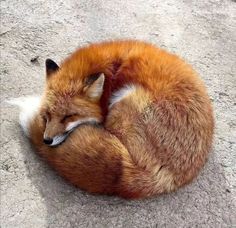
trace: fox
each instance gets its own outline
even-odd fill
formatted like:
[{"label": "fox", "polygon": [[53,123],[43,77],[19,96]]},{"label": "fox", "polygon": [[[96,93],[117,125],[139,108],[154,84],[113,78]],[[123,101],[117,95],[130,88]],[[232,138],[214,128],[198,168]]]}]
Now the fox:
[{"label": "fox", "polygon": [[39,155],[61,176],[73,185],[92,194],[112,195],[128,199],[141,199],[175,191],[191,182],[195,179],[206,162],[212,147],[214,128],[214,118],[212,104],[203,81],[193,68],[178,56],[145,41],[131,40],[114,40],[95,43],[79,48],[63,61],[59,65],[51,59],[46,59],[46,81],[44,90],[41,96],[27,97],[20,101],[16,102],[22,109],[20,113],[20,124]]}]

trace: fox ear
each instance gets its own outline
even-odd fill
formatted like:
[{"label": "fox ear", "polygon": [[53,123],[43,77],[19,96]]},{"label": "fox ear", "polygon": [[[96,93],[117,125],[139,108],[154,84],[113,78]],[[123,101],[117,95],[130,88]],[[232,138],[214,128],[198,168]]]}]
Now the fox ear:
[{"label": "fox ear", "polygon": [[46,67],[46,70],[47,78],[57,71],[58,69],[59,71],[59,67],[53,60],[49,59],[46,59],[45,63]]},{"label": "fox ear", "polygon": [[87,79],[86,83],[87,85],[84,90],[87,96],[92,99],[99,100],[103,92],[103,88],[105,79],[105,77],[104,73],[99,73],[101,74],[96,74],[92,75]]}]

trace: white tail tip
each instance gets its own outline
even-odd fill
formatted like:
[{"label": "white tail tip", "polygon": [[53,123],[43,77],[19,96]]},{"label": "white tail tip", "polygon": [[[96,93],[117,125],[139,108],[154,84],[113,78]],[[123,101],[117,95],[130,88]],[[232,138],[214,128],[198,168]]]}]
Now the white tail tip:
[{"label": "white tail tip", "polygon": [[41,98],[40,96],[26,96],[28,97],[23,97],[15,98],[8,100],[7,103],[17,106],[20,108],[19,121],[22,128],[25,134],[29,137],[29,127],[30,123],[39,110],[40,106]]}]

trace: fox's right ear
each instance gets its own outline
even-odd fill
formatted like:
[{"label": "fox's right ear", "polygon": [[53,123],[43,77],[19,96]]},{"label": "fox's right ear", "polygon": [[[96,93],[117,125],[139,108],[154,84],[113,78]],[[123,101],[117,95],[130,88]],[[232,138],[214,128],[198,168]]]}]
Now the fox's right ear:
[{"label": "fox's right ear", "polygon": [[54,73],[59,70],[59,66],[52,60],[50,59],[46,59],[45,63],[46,69],[46,73],[48,79],[53,73]]},{"label": "fox's right ear", "polygon": [[105,83],[105,77],[104,73],[97,73],[99,74],[94,74],[87,78],[86,84],[87,84],[84,89],[86,96],[93,100],[99,100],[102,95],[103,91],[104,81]]}]

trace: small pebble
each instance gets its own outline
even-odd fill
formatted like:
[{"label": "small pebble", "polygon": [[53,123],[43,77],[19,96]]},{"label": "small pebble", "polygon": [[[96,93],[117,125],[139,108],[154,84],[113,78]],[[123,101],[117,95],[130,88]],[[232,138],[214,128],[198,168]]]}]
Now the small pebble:
[{"label": "small pebble", "polygon": [[31,58],[30,62],[31,61],[33,63],[38,62],[38,60],[39,56],[38,56]]}]

